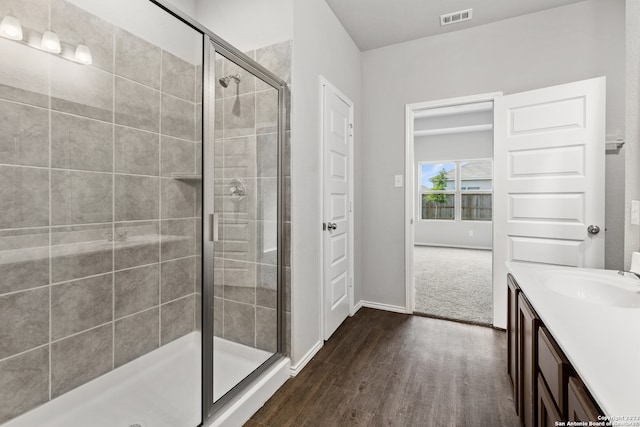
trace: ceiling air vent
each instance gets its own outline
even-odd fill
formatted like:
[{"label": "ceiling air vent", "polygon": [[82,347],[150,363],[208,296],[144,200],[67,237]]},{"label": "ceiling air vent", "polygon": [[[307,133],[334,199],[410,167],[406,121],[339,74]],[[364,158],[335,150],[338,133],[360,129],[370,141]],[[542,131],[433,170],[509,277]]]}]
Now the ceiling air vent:
[{"label": "ceiling air vent", "polygon": [[466,9],[468,10],[459,11],[443,15],[440,16],[441,26],[452,24],[465,21],[472,19],[472,15],[473,9]]}]

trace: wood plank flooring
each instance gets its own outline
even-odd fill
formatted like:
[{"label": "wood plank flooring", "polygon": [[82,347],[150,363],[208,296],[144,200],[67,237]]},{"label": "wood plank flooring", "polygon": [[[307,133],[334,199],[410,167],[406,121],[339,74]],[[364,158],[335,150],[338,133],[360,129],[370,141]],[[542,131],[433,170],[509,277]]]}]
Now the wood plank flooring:
[{"label": "wood plank flooring", "polygon": [[484,426],[488,427],[519,426],[513,403],[509,380],[507,376],[505,331],[429,318],[392,313],[370,309],[361,309],[355,316],[346,320],[314,358],[296,377],[289,380],[245,425],[249,427],[268,426],[421,426]]}]

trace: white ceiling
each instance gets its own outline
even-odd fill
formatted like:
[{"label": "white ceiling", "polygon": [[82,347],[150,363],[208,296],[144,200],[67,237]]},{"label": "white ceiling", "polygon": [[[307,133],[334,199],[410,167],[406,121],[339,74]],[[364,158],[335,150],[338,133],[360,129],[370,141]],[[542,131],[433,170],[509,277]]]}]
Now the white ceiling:
[{"label": "white ceiling", "polygon": [[[464,29],[517,16],[578,2],[584,0],[326,0],[329,5],[360,49],[364,51],[442,33]],[[473,7],[473,20],[440,27],[440,15],[463,10]]]}]

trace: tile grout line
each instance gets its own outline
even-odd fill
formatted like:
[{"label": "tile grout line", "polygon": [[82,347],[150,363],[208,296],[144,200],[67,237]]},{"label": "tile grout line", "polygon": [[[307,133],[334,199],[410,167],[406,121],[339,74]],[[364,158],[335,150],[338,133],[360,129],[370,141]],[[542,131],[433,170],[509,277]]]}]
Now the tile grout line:
[{"label": "tile grout line", "polygon": [[24,355],[30,352],[45,348],[49,348],[51,344],[50,342],[47,342],[38,346],[13,354],[10,355],[0,359],[0,363],[4,362],[11,359]]},{"label": "tile grout line", "polygon": [[[11,359],[42,348],[47,348],[53,344],[78,336],[85,333],[113,323],[111,320],[91,327],[51,341],[40,345],[0,359],[1,362]],[[145,312],[154,310],[155,309],[159,309],[160,305],[155,305],[139,311],[118,318],[118,320],[127,319]],[[193,297],[195,293],[190,293],[160,304],[161,305],[166,305],[181,300]],[[244,304],[239,302],[237,303]]]},{"label": "tile grout line", "polygon": [[[158,289],[158,348],[162,347],[162,272],[162,194],[162,181],[159,179],[158,187],[159,191],[158,196],[158,216],[159,220],[158,227],[158,238],[159,242],[158,249],[158,254],[159,270],[157,287]],[[162,175],[163,170],[162,165],[162,151],[163,147],[162,138],[162,101],[163,71],[164,49],[160,49],[159,103],[158,141],[158,169],[159,175]]]},{"label": "tile grout line", "polygon": [[[194,284],[193,288],[196,295],[194,299],[193,328],[192,326],[193,331],[197,330],[197,305],[198,280],[197,282],[198,274],[198,265],[197,258],[198,254],[197,247],[197,242],[199,237],[197,232],[198,228],[197,223],[195,219],[193,232],[194,234],[193,251],[195,255],[194,262]],[[194,65],[194,100],[196,103],[194,106],[194,139],[197,140],[198,131],[197,126],[198,121],[197,118],[198,113],[197,100],[198,99],[197,90],[198,85],[197,82],[197,65]],[[198,170],[197,142],[196,142],[193,149],[194,165],[193,173],[197,174]],[[198,203],[198,199],[197,194],[195,194],[194,201],[194,214],[197,215]],[[199,187],[195,186],[194,192],[197,193]],[[202,176],[202,170],[200,175]]]},{"label": "tile grout line", "polygon": [[[49,293],[49,315],[48,360],[48,400],[52,400],[52,290],[51,283],[53,279],[52,270],[52,180],[52,173],[51,169],[52,163],[52,78],[52,66],[50,58],[48,56],[48,122],[48,141],[49,145],[48,149],[49,153],[48,166],[49,193],[48,196],[49,222],[48,226],[49,244],[48,257],[49,255],[49,279],[48,283]],[[51,27],[52,5],[50,0],[48,3],[48,21],[49,27]]]},{"label": "tile grout line", "polygon": [[112,324],[112,363],[111,370],[115,369],[115,351],[116,347],[115,314],[115,267],[116,235],[116,217],[115,212],[116,194],[115,190],[116,166],[115,162],[116,138],[115,119],[116,111],[116,70],[117,40],[116,35],[118,31],[114,25],[112,39],[113,54],[112,61],[112,137],[112,237]]},{"label": "tile grout line", "polygon": [[[137,127],[130,126],[125,124],[115,123],[111,120],[102,120],[94,117],[86,116],[61,110],[55,110],[52,105],[51,107],[28,103],[6,98],[0,98],[0,102],[4,102],[23,106],[40,110],[49,111],[49,110],[53,113],[71,117],[109,125],[114,124],[118,127],[139,131],[145,133],[157,134],[160,132],[155,132]],[[165,136],[185,142],[196,142],[176,136],[168,135]],[[184,99],[183,101],[193,104],[198,104]]]},{"label": "tile grout line", "polygon": [[[41,170],[46,170],[50,169],[57,172],[76,172],[94,174],[111,175],[122,176],[139,177],[172,180],[176,180],[172,176],[164,175],[158,175],[138,174],[123,172],[106,171],[102,171],[83,169],[64,168],[54,167],[49,168],[45,166],[23,165],[0,163],[0,167],[10,167]],[[196,143],[191,141],[181,140],[181,142],[189,143],[195,145]],[[154,134],[159,136],[159,134]]]},{"label": "tile grout line", "polygon": [[[224,262],[224,260],[221,267],[222,283],[221,289],[222,291],[222,312],[221,314],[222,324],[220,328],[222,338],[226,337],[225,330],[225,323],[226,319],[225,314],[226,303],[225,294],[225,282],[226,276]],[[221,128],[222,140],[225,136],[225,101],[221,96],[220,100],[221,110]],[[225,145],[224,142],[221,146],[222,153],[220,153],[222,158],[222,171],[226,170],[226,154]],[[225,74],[226,62],[226,58],[221,58],[221,66],[223,73],[223,77]],[[225,238],[223,232],[221,242],[222,250],[222,254],[225,255]],[[214,209],[215,207],[215,176],[214,179],[214,187],[213,191],[214,197]],[[214,83],[216,90],[217,88],[218,79],[214,78]],[[214,265],[214,274],[215,272],[215,263]],[[214,158],[215,156],[215,149],[214,151]],[[214,251],[214,258],[215,256],[215,249]]]},{"label": "tile grout line", "polygon": [[110,274],[114,274],[159,265],[163,263],[168,263],[175,262],[192,258],[196,258],[196,255],[187,255],[187,256],[169,259],[163,262],[157,262],[146,264],[136,265],[136,266],[94,274],[57,282],[54,282],[50,279],[48,284],[41,285],[0,294],[0,297],[15,295],[22,293],[29,292],[49,287],[51,288],[76,282],[83,280],[92,279]]},{"label": "tile grout line", "polygon": [[[111,221],[94,223],[77,223],[53,225],[44,225],[32,227],[8,228],[0,229],[0,232],[27,231],[32,230],[49,230],[49,228],[53,229],[72,228],[79,228],[108,225],[112,222],[114,222],[118,225],[125,225],[129,224],[134,225],[138,224],[140,225],[144,225],[144,223],[151,223],[160,221],[159,217],[150,219],[132,220]],[[200,217],[179,217],[175,218],[168,218],[164,221],[185,221],[192,220]],[[30,248],[38,248],[41,246],[33,246]],[[87,243],[92,241],[86,241],[78,243]],[[74,232],[81,231],[88,231],[86,230],[77,230]],[[54,245],[52,246],[60,246],[64,244]],[[256,220],[247,220],[251,222]],[[257,221],[263,221],[262,219]]]},{"label": "tile grout line", "polygon": [[[257,280],[258,268],[256,268],[254,274],[253,280],[254,280],[253,309],[254,320],[253,325],[253,347],[257,348],[258,337],[257,326],[257,309],[256,305],[257,301]],[[257,107],[258,109],[257,100],[257,77],[254,76],[253,83],[254,87],[252,93],[254,102],[253,123],[254,133],[257,129]],[[255,142],[255,160],[251,166],[255,169],[255,175],[258,176],[258,138],[256,135]],[[255,198],[254,209],[256,210],[255,215],[257,217],[258,203],[258,178],[256,178]],[[251,224],[253,229],[253,235],[255,238],[256,247],[258,243],[258,231],[257,222]],[[255,248],[255,255],[257,258],[259,248]],[[255,58],[255,51],[254,53],[254,60]]]}]

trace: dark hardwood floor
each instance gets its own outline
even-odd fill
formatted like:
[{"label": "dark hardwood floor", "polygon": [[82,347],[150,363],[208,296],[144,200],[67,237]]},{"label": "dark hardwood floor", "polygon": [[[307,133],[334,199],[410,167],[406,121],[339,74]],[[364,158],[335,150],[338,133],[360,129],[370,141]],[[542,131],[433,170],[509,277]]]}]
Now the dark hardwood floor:
[{"label": "dark hardwood floor", "polygon": [[484,427],[519,426],[513,403],[509,380],[507,376],[505,332],[484,327],[468,325],[436,319],[398,314],[370,309],[361,309],[355,316],[346,320],[314,358],[296,377],[289,380],[252,418],[245,426],[400,426],[479,426]]}]

